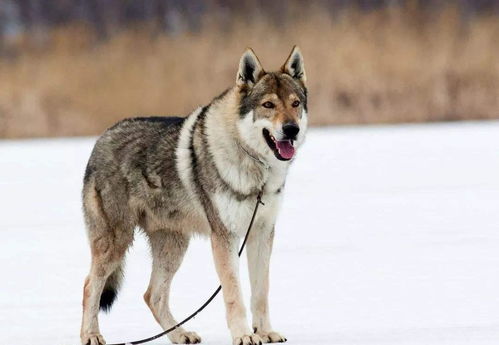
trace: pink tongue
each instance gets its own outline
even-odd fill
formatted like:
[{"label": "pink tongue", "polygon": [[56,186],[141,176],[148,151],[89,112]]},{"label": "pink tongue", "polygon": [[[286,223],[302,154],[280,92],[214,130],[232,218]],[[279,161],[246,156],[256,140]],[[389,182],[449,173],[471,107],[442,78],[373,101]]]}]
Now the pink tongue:
[{"label": "pink tongue", "polygon": [[295,149],[292,144],[290,140],[283,140],[281,141],[276,141],[276,145],[280,155],[285,159],[291,159],[294,155],[295,153]]}]

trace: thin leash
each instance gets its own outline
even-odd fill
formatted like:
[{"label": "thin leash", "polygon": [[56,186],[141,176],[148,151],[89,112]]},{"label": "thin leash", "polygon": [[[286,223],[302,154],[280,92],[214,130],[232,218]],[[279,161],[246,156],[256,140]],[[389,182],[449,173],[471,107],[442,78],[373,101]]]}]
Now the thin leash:
[{"label": "thin leash", "polygon": [[[110,344],[107,345],[134,345],[146,343],[152,341],[161,337],[173,331],[195,317],[199,313],[209,305],[222,289],[221,285],[219,285],[215,292],[209,297],[205,303],[194,312],[186,318],[180,322],[168,329],[160,333],[150,337],[143,339],[129,342]],[[261,199],[263,191],[263,187],[262,190],[258,193],[255,207],[247,230],[243,241],[239,251],[238,256],[240,257],[244,249],[249,236],[249,234],[253,224],[260,204],[264,205]]]}]

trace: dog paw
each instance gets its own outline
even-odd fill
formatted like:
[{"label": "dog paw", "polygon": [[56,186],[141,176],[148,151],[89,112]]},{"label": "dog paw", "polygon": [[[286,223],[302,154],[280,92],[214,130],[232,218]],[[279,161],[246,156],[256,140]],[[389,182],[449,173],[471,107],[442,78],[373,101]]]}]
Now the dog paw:
[{"label": "dog paw", "polygon": [[233,345],[261,345],[263,342],[261,337],[257,334],[253,334],[249,335],[244,335],[240,337],[235,337],[233,341]]},{"label": "dog paw", "polygon": [[98,334],[91,334],[83,336],[82,335],[81,341],[82,345],[105,345],[106,343],[102,335]]},{"label": "dog paw", "polygon": [[201,342],[201,338],[197,333],[193,332],[188,332],[187,331],[180,333],[172,342],[176,344],[196,344]]},{"label": "dog paw", "polygon": [[264,343],[282,343],[287,341],[287,339],[279,333],[272,331],[268,332],[256,332],[256,334],[258,334],[260,336]]}]

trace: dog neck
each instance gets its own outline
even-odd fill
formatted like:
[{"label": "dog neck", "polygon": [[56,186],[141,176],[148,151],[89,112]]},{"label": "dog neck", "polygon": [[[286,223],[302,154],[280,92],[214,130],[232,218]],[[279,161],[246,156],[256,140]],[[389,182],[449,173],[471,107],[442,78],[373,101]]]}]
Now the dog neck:
[{"label": "dog neck", "polygon": [[207,143],[216,168],[221,178],[233,189],[239,193],[247,195],[251,194],[263,187],[269,179],[276,180],[270,176],[275,174],[284,175],[288,164],[279,164],[275,167],[268,162],[245,142],[241,137],[237,125],[239,118],[239,108],[236,90],[230,90],[223,98],[216,101],[211,105],[206,116],[206,127]]}]

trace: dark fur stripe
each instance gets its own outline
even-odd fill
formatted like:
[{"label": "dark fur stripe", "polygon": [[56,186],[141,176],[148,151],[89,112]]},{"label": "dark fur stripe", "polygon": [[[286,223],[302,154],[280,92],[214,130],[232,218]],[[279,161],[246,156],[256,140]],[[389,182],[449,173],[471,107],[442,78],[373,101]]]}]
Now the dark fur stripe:
[{"label": "dark fur stripe", "polygon": [[227,236],[225,227],[218,214],[218,213],[206,191],[203,187],[201,172],[198,165],[198,156],[194,144],[194,137],[197,130],[203,131],[205,124],[206,114],[210,105],[204,107],[193,125],[190,142],[191,158],[191,168],[194,188],[195,188],[205,212],[208,221],[213,232],[222,235]]},{"label": "dark fur stripe", "polygon": [[231,89],[232,88],[228,88],[225,90],[219,95],[212,100],[212,103],[216,102],[224,98],[228,93]]},{"label": "dark fur stripe", "polygon": [[184,117],[166,116],[150,116],[146,117],[139,117],[127,118],[117,123],[108,129],[109,132],[121,126],[127,122],[140,122],[159,123],[164,125],[167,127],[172,125],[181,124],[185,119]]},{"label": "dark fur stripe", "polygon": [[189,148],[191,155],[191,168],[193,183],[196,189],[200,192],[202,192],[202,188],[200,188],[200,180],[198,168],[198,160],[196,152],[194,145],[194,138],[196,130],[199,124],[203,121],[203,122],[210,105],[203,107],[201,111],[197,117],[195,122],[193,123],[190,135],[190,144]]},{"label": "dark fur stripe", "polygon": [[224,191],[230,192],[238,201],[241,201],[258,194],[258,190],[252,191],[251,193],[247,194],[242,193],[232,188],[232,187],[222,176],[214,161],[214,156],[210,149],[207,139],[205,121],[204,115],[202,120],[201,118],[200,129],[200,134],[203,145],[203,147],[206,151],[207,155],[206,159],[208,159],[214,170],[218,179],[224,186]]}]

